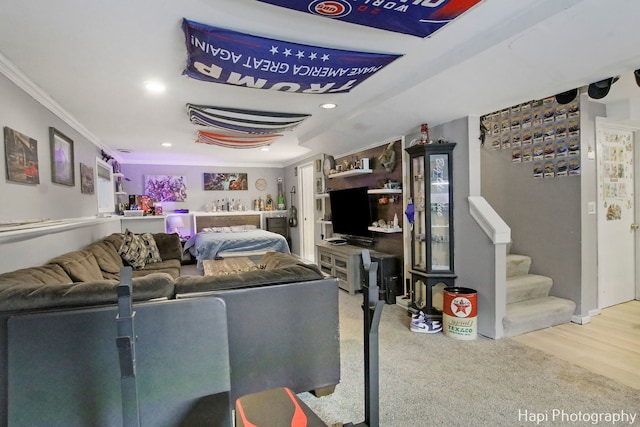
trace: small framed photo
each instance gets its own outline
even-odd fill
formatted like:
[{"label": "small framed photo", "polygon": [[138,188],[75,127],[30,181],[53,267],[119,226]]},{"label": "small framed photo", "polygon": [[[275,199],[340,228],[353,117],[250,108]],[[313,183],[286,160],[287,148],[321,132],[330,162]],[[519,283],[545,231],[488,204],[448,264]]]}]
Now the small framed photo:
[{"label": "small framed photo", "polygon": [[4,127],[6,175],[8,181],[17,183],[34,185],[39,184],[39,169],[37,144],[36,140],[28,136],[8,127]]},{"label": "small framed photo", "polygon": [[53,127],[50,127],[50,139],[52,182],[70,186],[75,186],[74,155],[74,146],[72,140]]},{"label": "small framed photo", "polygon": [[94,169],[91,167],[83,163],[80,163],[81,188],[81,193],[86,194],[94,194]]}]

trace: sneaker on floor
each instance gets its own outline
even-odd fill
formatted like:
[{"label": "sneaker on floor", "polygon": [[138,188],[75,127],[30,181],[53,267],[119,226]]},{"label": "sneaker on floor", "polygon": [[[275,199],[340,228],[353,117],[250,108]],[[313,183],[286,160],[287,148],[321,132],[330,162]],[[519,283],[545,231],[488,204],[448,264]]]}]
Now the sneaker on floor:
[{"label": "sneaker on floor", "polygon": [[417,321],[421,321],[425,319],[425,315],[423,311],[422,312],[421,310],[417,312],[412,314],[412,323]]},{"label": "sneaker on floor", "polygon": [[411,332],[424,333],[437,333],[442,331],[442,323],[438,320],[424,318],[422,321],[412,322],[410,328]]}]

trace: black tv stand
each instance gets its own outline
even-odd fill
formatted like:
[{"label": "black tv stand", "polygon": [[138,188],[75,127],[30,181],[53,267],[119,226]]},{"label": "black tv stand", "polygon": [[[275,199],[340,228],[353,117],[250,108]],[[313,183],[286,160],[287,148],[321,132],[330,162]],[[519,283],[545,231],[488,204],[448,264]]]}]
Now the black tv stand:
[{"label": "black tv stand", "polygon": [[326,239],[327,242],[333,245],[343,245],[347,244],[347,240],[343,238],[335,237],[330,238]]}]

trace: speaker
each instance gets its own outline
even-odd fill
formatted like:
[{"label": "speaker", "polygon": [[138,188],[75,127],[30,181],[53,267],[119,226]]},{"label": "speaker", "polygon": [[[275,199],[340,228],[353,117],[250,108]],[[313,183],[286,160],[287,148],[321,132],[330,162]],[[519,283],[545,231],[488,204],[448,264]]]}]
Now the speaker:
[{"label": "speaker", "polygon": [[378,263],[377,276],[377,284],[379,288],[379,299],[384,301],[388,304],[396,304],[396,296],[404,294],[401,288],[402,280],[399,271],[399,258],[393,255],[371,252],[371,261]]}]

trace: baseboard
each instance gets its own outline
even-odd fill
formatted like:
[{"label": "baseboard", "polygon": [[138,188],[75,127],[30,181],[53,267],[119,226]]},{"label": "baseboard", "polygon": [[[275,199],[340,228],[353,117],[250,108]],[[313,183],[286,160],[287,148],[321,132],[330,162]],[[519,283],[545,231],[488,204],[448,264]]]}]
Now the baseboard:
[{"label": "baseboard", "polygon": [[572,316],[571,322],[574,323],[579,324],[581,325],[586,324],[591,322],[592,317],[599,315],[602,312],[600,308],[596,309],[590,310],[586,316],[582,316],[576,315]]},{"label": "baseboard", "polygon": [[591,322],[591,316],[581,316],[575,315],[571,317],[571,322],[576,324],[583,325]]}]

